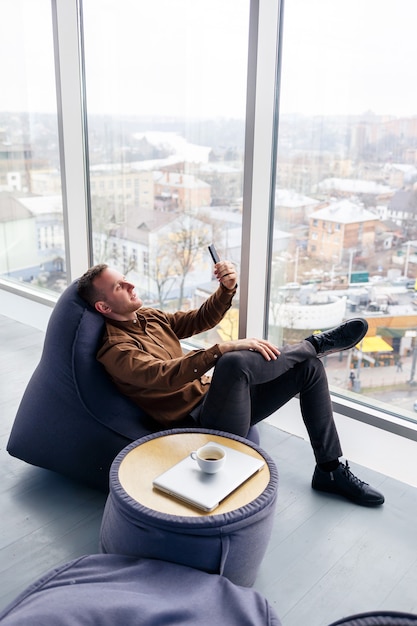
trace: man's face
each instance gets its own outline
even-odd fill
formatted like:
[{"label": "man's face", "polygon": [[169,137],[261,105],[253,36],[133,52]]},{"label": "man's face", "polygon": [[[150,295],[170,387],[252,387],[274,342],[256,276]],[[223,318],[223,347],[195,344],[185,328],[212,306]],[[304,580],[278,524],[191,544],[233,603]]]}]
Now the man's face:
[{"label": "man's face", "polygon": [[107,267],[94,281],[95,287],[99,290],[102,295],[102,299],[95,303],[95,308],[106,317],[117,320],[122,321],[134,319],[136,310],[140,308],[143,303],[136,293],[135,286],[126,280],[124,276],[115,270]]}]

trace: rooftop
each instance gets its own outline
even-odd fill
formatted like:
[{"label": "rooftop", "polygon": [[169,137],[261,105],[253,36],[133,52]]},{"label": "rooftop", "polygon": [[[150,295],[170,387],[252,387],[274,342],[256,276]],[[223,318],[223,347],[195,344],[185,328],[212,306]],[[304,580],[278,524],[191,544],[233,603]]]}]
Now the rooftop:
[{"label": "rooftop", "polygon": [[335,222],[345,224],[349,224],[361,222],[377,221],[379,216],[364,208],[357,203],[347,199],[344,199],[339,201],[335,201],[325,207],[312,212],[309,216],[310,219],[318,219],[331,222]]},{"label": "rooftop", "polygon": [[373,194],[377,195],[394,193],[394,189],[386,185],[373,181],[357,179],[339,178],[328,178],[318,183],[317,187],[319,191],[330,191],[332,190],[342,192],[347,192],[355,194]]}]

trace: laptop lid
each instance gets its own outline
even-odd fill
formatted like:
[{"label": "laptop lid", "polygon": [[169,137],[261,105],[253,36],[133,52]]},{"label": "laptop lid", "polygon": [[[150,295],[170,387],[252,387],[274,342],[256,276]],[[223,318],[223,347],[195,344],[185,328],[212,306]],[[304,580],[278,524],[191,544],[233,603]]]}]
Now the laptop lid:
[{"label": "laptop lid", "polygon": [[209,474],[201,471],[196,461],[189,456],[178,463],[153,480],[153,486],[157,489],[206,512],[212,511],[229,495],[253,475],[265,466],[265,461],[229,447],[221,445],[215,442],[208,442],[207,446],[213,445],[225,449],[226,457],[224,466],[217,473]]}]

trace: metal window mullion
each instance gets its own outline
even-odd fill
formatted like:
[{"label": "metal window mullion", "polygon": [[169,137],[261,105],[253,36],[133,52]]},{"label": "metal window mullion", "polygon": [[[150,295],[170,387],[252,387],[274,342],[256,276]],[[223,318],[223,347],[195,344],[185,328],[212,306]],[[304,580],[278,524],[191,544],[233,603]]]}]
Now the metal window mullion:
[{"label": "metal window mullion", "polygon": [[239,336],[266,336],[268,319],[269,273],[273,226],[273,216],[277,123],[277,79],[278,49],[281,14],[281,2],[266,0],[252,0],[250,22],[246,126],[242,235],[242,247],[240,289]]},{"label": "metal window mullion", "polygon": [[67,278],[69,282],[84,272],[91,263],[91,235],[89,224],[87,160],[87,151],[85,107],[83,72],[81,20],[80,0],[51,0],[53,23],[58,115],[58,122],[65,239]]}]

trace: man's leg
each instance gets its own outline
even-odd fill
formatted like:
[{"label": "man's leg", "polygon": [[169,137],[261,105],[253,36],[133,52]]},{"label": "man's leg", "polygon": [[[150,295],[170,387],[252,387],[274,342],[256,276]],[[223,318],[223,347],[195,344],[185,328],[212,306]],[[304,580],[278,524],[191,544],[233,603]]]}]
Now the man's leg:
[{"label": "man's leg", "polygon": [[[321,457],[320,449],[328,448],[331,440],[335,450],[337,435],[333,421],[333,417],[325,372],[317,362],[317,357],[352,348],[366,335],[368,325],[365,319],[353,318],[332,329],[312,335],[296,345],[285,346],[276,360],[267,361],[254,351],[237,351],[224,354],[216,366],[211,387],[202,405],[197,408],[198,419],[203,426],[218,428],[245,436],[251,424],[259,421],[287,402],[292,397],[298,393],[307,394],[308,401],[302,398],[302,411],[315,451]],[[295,382],[288,376],[288,389],[281,385],[277,393],[276,380],[287,372],[292,372],[296,366],[310,360],[309,371],[297,369],[298,375]],[[323,430],[319,424],[325,424],[328,435],[324,436]],[[256,403],[250,400],[257,389]],[[270,388],[257,387],[271,382]],[[268,410],[261,408],[269,405]],[[316,443],[321,440],[321,447]],[[308,393],[314,388],[314,393]]]},{"label": "man's leg", "polygon": [[216,367],[212,382],[200,416],[201,426],[223,430],[246,437],[250,426],[262,420],[284,405],[296,395],[300,394],[301,410],[317,462],[321,463],[336,459],[342,454],[334,420],[325,370],[312,345],[305,341],[298,345],[284,348],[276,361],[267,361],[259,354],[247,351],[233,352],[223,355]]},{"label": "man's leg", "polygon": [[364,506],[376,506],[384,503],[384,496],[376,490],[356,477],[350,470],[348,463],[344,464],[339,462],[338,457],[342,454],[333,417],[325,372],[320,362],[308,346],[312,346],[307,340],[296,346],[284,349],[276,361],[265,361],[260,355],[247,351],[226,353],[216,366],[211,387],[207,395],[200,414],[200,424],[204,427],[222,430],[245,436],[251,423],[257,423],[282,405],[299,392],[303,418],[306,425],[317,462],[312,481],[312,487],[317,490],[339,495]]},{"label": "man's leg", "polygon": [[257,423],[277,410],[298,394],[299,398],[302,417],[307,430],[317,464],[327,463],[335,460],[342,456],[342,451],[334,419],[326,372],[320,359],[311,357],[273,381],[262,385],[255,385],[252,389],[252,424]]},{"label": "man's leg", "polygon": [[267,383],[276,379],[292,369],[298,364],[317,353],[314,348],[307,340],[295,346],[284,347],[276,360],[267,361],[259,354],[249,350],[230,352],[223,355],[216,365],[211,383],[200,414],[199,419],[202,426],[210,428],[216,428],[245,437],[251,425],[251,400],[252,386]]}]

